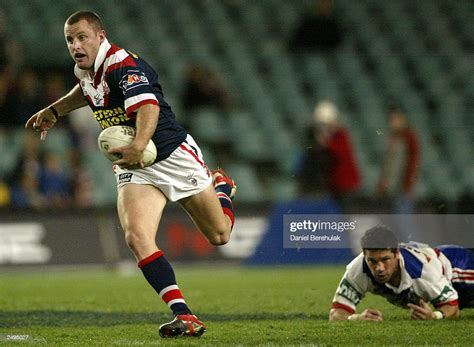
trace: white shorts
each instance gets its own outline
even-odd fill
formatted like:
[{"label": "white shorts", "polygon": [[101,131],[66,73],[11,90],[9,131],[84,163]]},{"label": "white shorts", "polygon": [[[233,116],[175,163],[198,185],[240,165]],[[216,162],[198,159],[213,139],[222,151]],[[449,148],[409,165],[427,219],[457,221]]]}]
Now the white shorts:
[{"label": "white shorts", "polygon": [[154,186],[161,190],[170,201],[176,201],[197,194],[205,189],[212,183],[212,179],[210,171],[204,163],[201,150],[191,136],[188,134],[186,140],[167,158],[143,169],[132,169],[134,170],[123,169],[116,165],[114,167],[114,172],[116,177],[118,189],[127,184],[146,184]]}]

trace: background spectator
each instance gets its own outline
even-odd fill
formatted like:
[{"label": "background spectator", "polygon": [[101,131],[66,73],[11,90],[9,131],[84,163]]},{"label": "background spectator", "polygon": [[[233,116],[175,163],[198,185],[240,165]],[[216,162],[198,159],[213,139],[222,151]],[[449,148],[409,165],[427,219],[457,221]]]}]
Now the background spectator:
[{"label": "background spectator", "polygon": [[191,112],[203,107],[214,107],[220,110],[228,110],[231,106],[231,99],[223,80],[217,73],[205,67],[191,63],[187,68],[183,94],[182,95],[182,104],[185,112]]},{"label": "background spectator", "polygon": [[[318,188],[319,193],[328,193],[334,198],[344,205],[346,201],[360,186],[360,175],[353,150],[349,131],[343,126],[339,120],[339,112],[335,104],[329,101],[322,101],[315,106],[313,123],[310,129],[312,144],[306,148],[306,153],[300,176],[303,185],[300,186],[300,191],[313,191]],[[322,185],[317,188],[309,188],[316,184]]]},{"label": "background spectator", "polygon": [[303,152],[298,160],[297,167],[297,173],[298,195],[301,197],[328,197],[330,194],[328,181],[330,162],[330,154],[326,146],[325,146],[318,141],[319,135],[319,129],[316,124],[312,124],[306,129],[304,149]]},{"label": "background spectator", "polygon": [[38,176],[36,176],[34,172],[22,172],[17,181],[13,184],[11,194],[12,206],[18,208],[26,208],[41,209],[45,207],[45,199],[42,195],[39,190],[39,181]]},{"label": "background spectator", "polygon": [[320,0],[315,2],[315,13],[304,18],[294,32],[291,38],[290,45],[291,51],[298,53],[306,52],[310,53],[321,52],[329,52],[333,51],[341,44],[343,36],[342,30],[334,14],[334,7],[333,0]]},{"label": "background spectator", "polygon": [[49,207],[62,208],[70,206],[71,198],[71,191],[68,178],[62,167],[58,156],[52,153],[47,153],[44,157],[43,164],[40,171],[39,180],[39,186],[41,194],[46,198],[46,202]]},{"label": "background spectator", "polygon": [[419,163],[419,148],[417,136],[409,125],[405,112],[399,106],[391,105],[388,111],[388,119],[391,133],[390,134],[377,188],[377,193],[379,197],[385,198],[391,200],[392,211],[397,214],[409,214],[414,212],[414,188],[417,180]]},{"label": "background spectator", "polygon": [[13,36],[9,34],[7,24],[6,18],[4,13],[0,8],[0,73],[3,74],[4,73],[10,76],[14,76],[16,71],[21,67],[22,61],[22,57],[20,45],[14,40]]},{"label": "background spectator", "polygon": [[[37,72],[31,68],[26,68],[19,73],[17,80],[17,82],[10,91],[7,102],[11,104],[9,107],[9,121],[10,125],[19,127],[23,126],[30,116],[30,115],[35,113],[38,108],[41,104],[41,91],[39,79]],[[17,96],[21,96],[21,103]]]}]

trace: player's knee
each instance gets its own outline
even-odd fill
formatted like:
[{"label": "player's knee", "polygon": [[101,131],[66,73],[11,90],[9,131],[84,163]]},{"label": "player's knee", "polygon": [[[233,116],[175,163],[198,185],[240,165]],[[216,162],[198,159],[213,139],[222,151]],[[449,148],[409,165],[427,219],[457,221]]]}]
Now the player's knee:
[{"label": "player's knee", "polygon": [[147,235],[139,230],[130,229],[125,231],[125,240],[128,246],[131,250],[135,252],[146,246],[150,242],[150,238],[146,236]]}]

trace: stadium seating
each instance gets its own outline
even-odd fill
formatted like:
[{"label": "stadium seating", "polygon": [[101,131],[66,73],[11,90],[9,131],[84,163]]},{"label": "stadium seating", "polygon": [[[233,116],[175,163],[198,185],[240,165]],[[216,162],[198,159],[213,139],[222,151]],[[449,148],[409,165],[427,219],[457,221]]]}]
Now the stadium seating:
[{"label": "stadium seating", "polygon": [[[242,200],[253,201],[294,196],[295,183],[291,178],[292,164],[299,151],[302,132],[310,120],[313,106],[320,99],[331,99],[341,107],[346,124],[352,130],[357,154],[363,174],[362,194],[371,196],[378,175],[387,128],[385,111],[387,102],[397,100],[405,107],[419,135],[422,148],[421,182],[417,190],[421,198],[434,194],[454,200],[465,191],[474,193],[474,169],[472,114],[474,88],[472,54],[474,43],[474,28],[472,24],[473,2],[468,0],[446,2],[441,0],[410,1],[339,0],[335,2],[338,18],[346,30],[343,44],[337,53],[304,57],[292,55],[287,49],[289,37],[302,16],[312,10],[310,3],[299,1],[175,1],[138,0],[133,2],[87,0],[80,4],[82,8],[90,8],[102,14],[112,40],[139,53],[157,67],[168,97],[180,119],[180,100],[185,66],[192,62],[206,63],[224,76],[229,89],[238,101],[237,110],[227,113],[205,110],[185,117],[190,120],[190,130],[203,145],[207,156],[222,165],[229,164],[238,180]],[[39,67],[52,66],[71,66],[62,36],[62,23],[67,14],[77,9],[75,0],[64,0],[54,3],[38,0],[23,2],[3,0],[2,4],[10,25],[25,49],[26,64]],[[266,172],[260,168],[263,161],[273,163],[275,184],[262,184]],[[14,153],[1,156],[1,172],[9,171]],[[224,161],[217,155],[218,147],[226,142],[231,147]],[[100,202],[109,202],[111,192],[100,193]],[[88,153],[89,160],[97,165],[100,159]],[[102,182],[97,181],[96,186],[103,190]]]}]

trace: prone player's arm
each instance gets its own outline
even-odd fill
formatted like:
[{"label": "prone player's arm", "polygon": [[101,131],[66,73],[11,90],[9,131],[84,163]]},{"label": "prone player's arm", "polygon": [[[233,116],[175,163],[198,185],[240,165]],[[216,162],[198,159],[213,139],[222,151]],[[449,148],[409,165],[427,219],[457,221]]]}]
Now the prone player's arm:
[{"label": "prone player's arm", "polygon": [[130,145],[121,147],[111,148],[108,152],[113,153],[121,154],[121,158],[113,163],[121,167],[128,168],[144,167],[143,160],[143,152],[156,129],[158,122],[160,109],[158,105],[152,104],[144,104],[137,110],[136,121],[136,136],[134,140]]},{"label": "prone player's arm", "polygon": [[363,260],[362,255],[360,255],[348,265],[344,274],[337,288],[332,302],[332,306],[329,313],[329,320],[332,321],[351,320],[382,321],[382,313],[375,309],[365,309],[362,313],[358,314],[356,312],[356,307],[363,298],[368,289],[368,279],[364,274],[362,270],[363,266]]},{"label": "prone player's arm", "polygon": [[459,317],[460,313],[459,306],[457,305],[445,304],[447,305],[443,305],[437,308],[437,310],[441,311],[444,315],[444,318],[455,318]]},{"label": "prone player's arm", "polygon": [[330,310],[329,321],[340,321],[344,320],[355,321],[372,321],[376,322],[383,321],[382,313],[378,310],[374,309],[365,309],[362,313],[358,314],[354,313],[351,313],[346,310],[338,308],[333,308]]},{"label": "prone player's arm", "polygon": [[351,316],[351,313],[346,310],[339,308],[331,308],[329,315],[329,321],[338,321],[347,320],[348,317]]},{"label": "prone player's arm", "polygon": [[[408,306],[410,309],[410,318],[417,320],[427,320],[449,318],[456,318],[460,315],[459,308],[459,296],[453,285],[445,276],[443,272],[443,268],[438,258],[432,258],[424,264],[421,277],[414,282],[415,293],[422,297],[418,304],[409,303]],[[434,311],[430,304],[434,305]]]},{"label": "prone player's arm", "polygon": [[437,320],[446,318],[447,319],[453,319],[459,317],[460,313],[458,303],[454,304],[450,303],[439,306],[433,311],[430,306],[426,301],[420,300],[419,306],[411,303],[407,304],[410,309],[410,318],[414,320]]},{"label": "prone player's arm", "polygon": [[[58,120],[58,118],[74,110],[87,105],[87,101],[85,98],[79,85],[78,84],[72,88],[70,92],[46,108],[41,110],[29,118],[25,125],[25,128],[32,127],[41,133],[41,140],[45,140],[47,133],[55,124]],[[56,111],[56,115],[52,109],[52,107]]]}]

